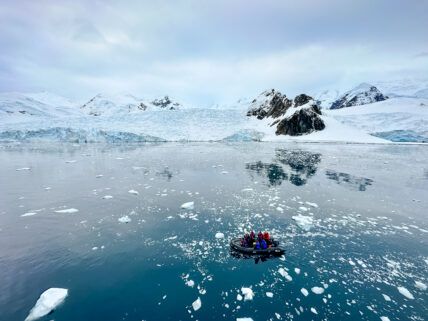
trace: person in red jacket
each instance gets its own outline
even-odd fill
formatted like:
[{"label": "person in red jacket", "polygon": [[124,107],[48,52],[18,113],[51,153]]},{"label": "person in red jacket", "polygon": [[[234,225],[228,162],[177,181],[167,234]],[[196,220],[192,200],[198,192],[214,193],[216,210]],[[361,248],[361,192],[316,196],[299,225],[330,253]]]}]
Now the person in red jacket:
[{"label": "person in red jacket", "polygon": [[271,245],[270,237],[268,232],[264,232],[263,237],[264,241],[265,240],[268,245]]}]

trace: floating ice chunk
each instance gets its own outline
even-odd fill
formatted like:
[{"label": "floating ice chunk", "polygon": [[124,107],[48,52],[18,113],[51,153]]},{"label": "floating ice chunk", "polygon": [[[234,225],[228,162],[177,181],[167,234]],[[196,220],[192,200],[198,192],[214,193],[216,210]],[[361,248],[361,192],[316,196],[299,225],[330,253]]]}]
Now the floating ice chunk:
[{"label": "floating ice chunk", "polygon": [[251,288],[242,287],[241,290],[241,291],[244,296],[244,301],[251,300],[253,299],[254,295],[254,293]]},{"label": "floating ice chunk", "polygon": [[324,292],[324,288],[315,286],[316,287],[312,287],[311,290],[313,293],[318,294],[322,294]]},{"label": "floating ice chunk", "polygon": [[98,250],[98,247],[93,247],[92,250],[94,251]]},{"label": "floating ice chunk", "polygon": [[296,216],[292,216],[292,219],[295,220],[296,224],[301,228],[306,231],[309,231],[313,224],[313,220],[312,217],[306,216],[300,214]]},{"label": "floating ice chunk", "polygon": [[220,232],[219,232],[215,234],[215,238],[220,239],[224,238],[224,234]]},{"label": "floating ice chunk", "polygon": [[386,316],[382,316],[380,317],[381,321],[390,321],[390,319]]},{"label": "floating ice chunk", "polygon": [[309,293],[307,289],[303,288],[302,287],[301,292],[304,296],[308,296]]},{"label": "floating ice chunk", "polygon": [[193,288],[195,283],[194,282],[193,280],[189,280],[184,283],[188,286]]},{"label": "floating ice chunk", "polygon": [[131,218],[127,215],[121,217],[117,220],[121,223],[127,223],[131,222]]},{"label": "floating ice chunk", "polygon": [[42,317],[48,314],[64,301],[68,294],[68,290],[61,288],[50,288],[41,294],[35,305],[31,310],[25,321],[32,321]]},{"label": "floating ice chunk", "polygon": [[409,299],[414,299],[414,297],[409,291],[409,290],[404,287],[400,287],[402,286],[396,288],[398,289],[398,290],[401,294]]},{"label": "floating ice chunk", "polygon": [[382,294],[386,302],[387,301],[391,301],[391,299],[388,295],[384,294]]},{"label": "floating ice chunk", "polygon": [[220,173],[224,174],[228,174],[230,172],[226,171],[223,171]]},{"label": "floating ice chunk", "polygon": [[317,314],[318,314],[318,313],[315,308],[311,307],[311,309],[310,309],[312,313]]},{"label": "floating ice chunk", "polygon": [[27,167],[22,167],[24,168],[19,168],[15,170],[17,171],[24,171],[31,170],[31,168]]},{"label": "floating ice chunk", "polygon": [[79,210],[74,208],[71,208],[67,209],[54,211],[57,213],[75,213],[79,211]]},{"label": "floating ice chunk", "polygon": [[26,213],[21,215],[21,217],[23,217],[32,216],[38,214],[35,212],[28,212]]},{"label": "floating ice chunk", "polygon": [[283,208],[278,206],[276,209],[278,211],[282,213],[284,210]]},{"label": "floating ice chunk", "polygon": [[278,271],[279,274],[280,272],[281,276],[282,276],[288,280],[288,281],[292,281],[292,278],[284,268],[280,268]]},{"label": "floating ice chunk", "polygon": [[305,207],[301,206],[303,207],[299,207],[299,210],[304,211],[308,211],[309,209]]},{"label": "floating ice chunk", "polygon": [[66,163],[76,163],[76,160],[68,160],[66,161],[64,162]]},{"label": "floating ice chunk", "polygon": [[139,195],[139,192],[135,190],[132,189],[128,191],[128,193],[136,195]]},{"label": "floating ice chunk", "polygon": [[197,300],[195,300],[192,304],[192,308],[193,306],[194,311],[196,311],[200,309],[202,304],[201,301],[201,300],[198,296]]},{"label": "floating ice chunk", "polygon": [[237,299],[238,301],[242,301],[243,298],[241,294],[237,294]]},{"label": "floating ice chunk", "polygon": [[348,261],[350,265],[355,266],[355,262],[352,261],[352,259],[348,259],[350,260]]},{"label": "floating ice chunk", "polygon": [[242,189],[241,192],[246,192],[253,191],[253,188],[244,188],[246,189]]},{"label": "floating ice chunk", "polygon": [[271,292],[266,292],[266,296],[270,298],[274,297],[273,296],[273,293]]},{"label": "floating ice chunk", "polygon": [[300,269],[299,268],[295,268],[294,270],[296,274],[300,274]]},{"label": "floating ice chunk", "polygon": [[96,174],[96,178],[100,178],[104,176],[102,174],[98,174],[97,176]]},{"label": "floating ice chunk", "polygon": [[244,317],[240,318],[237,318],[236,321],[254,321],[252,318],[248,317]]},{"label": "floating ice chunk", "polygon": [[192,210],[194,209],[194,202],[185,202],[187,203],[183,203],[181,206],[181,209],[185,209]]},{"label": "floating ice chunk", "polygon": [[427,285],[426,285],[423,283],[419,281],[415,281],[415,286],[420,289],[422,290],[426,290],[427,289]]},{"label": "floating ice chunk", "polygon": [[106,195],[101,198],[106,199],[111,199],[114,197],[110,195]]},{"label": "floating ice chunk", "polygon": [[312,207],[318,208],[318,205],[316,203],[306,202],[305,201],[306,204]]}]

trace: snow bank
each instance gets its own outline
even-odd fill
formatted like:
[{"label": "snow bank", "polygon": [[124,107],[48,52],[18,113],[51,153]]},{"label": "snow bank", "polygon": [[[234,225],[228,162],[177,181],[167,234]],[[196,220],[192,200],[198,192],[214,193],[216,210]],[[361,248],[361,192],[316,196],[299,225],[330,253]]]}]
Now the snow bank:
[{"label": "snow bank", "polygon": [[292,219],[295,220],[296,224],[301,228],[306,231],[309,231],[313,224],[313,220],[312,217],[308,216],[304,216],[300,214],[296,216],[292,216]]},{"label": "snow bank", "polygon": [[31,310],[25,321],[30,321],[35,320],[44,316],[48,314],[64,301],[68,294],[68,290],[61,288],[50,288],[41,294],[35,305]]}]

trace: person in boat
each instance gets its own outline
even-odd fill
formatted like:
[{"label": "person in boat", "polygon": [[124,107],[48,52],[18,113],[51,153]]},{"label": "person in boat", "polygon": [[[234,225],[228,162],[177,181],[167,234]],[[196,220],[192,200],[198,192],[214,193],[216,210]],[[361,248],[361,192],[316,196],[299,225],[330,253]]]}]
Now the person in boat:
[{"label": "person in boat", "polygon": [[247,242],[245,238],[245,237],[241,239],[241,246],[243,247],[247,247]]},{"label": "person in boat", "polygon": [[255,234],[253,230],[250,234],[250,238],[252,242],[253,241],[255,240]]},{"label": "person in boat", "polygon": [[261,243],[261,247],[262,249],[266,249],[268,246],[266,241],[264,240],[266,239],[262,239]]},{"label": "person in boat", "polygon": [[263,235],[261,231],[259,231],[257,239],[260,243],[263,238]]},{"label": "person in boat", "polygon": [[254,248],[256,249],[260,249],[260,242],[257,240]]},{"label": "person in boat", "polygon": [[263,237],[263,238],[268,245],[272,244],[271,243],[270,237],[268,232],[264,232]]}]

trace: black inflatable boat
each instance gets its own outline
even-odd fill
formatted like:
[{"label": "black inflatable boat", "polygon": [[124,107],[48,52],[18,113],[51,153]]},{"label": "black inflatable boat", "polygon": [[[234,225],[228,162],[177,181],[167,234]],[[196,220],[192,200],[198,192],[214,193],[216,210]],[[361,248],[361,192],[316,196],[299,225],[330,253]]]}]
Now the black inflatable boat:
[{"label": "black inflatable boat", "polygon": [[243,247],[241,244],[241,238],[236,238],[231,240],[230,245],[233,250],[246,254],[251,255],[264,255],[268,256],[270,255],[279,256],[283,254],[284,254],[285,250],[279,247],[279,243],[278,241],[272,240],[272,244],[270,248],[262,249],[256,249],[252,247]]}]

